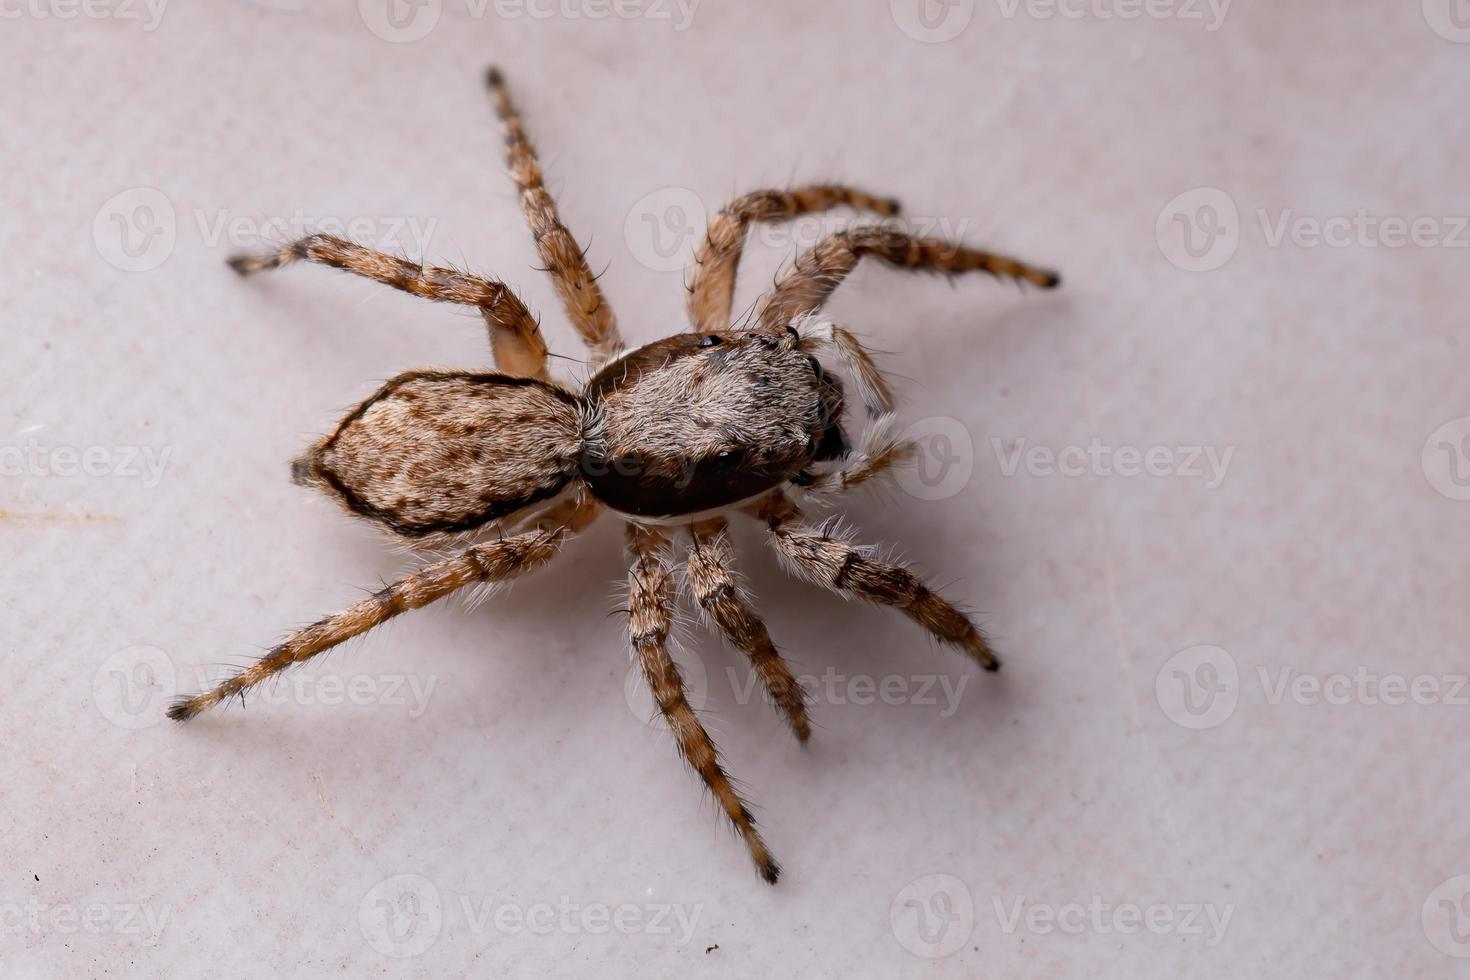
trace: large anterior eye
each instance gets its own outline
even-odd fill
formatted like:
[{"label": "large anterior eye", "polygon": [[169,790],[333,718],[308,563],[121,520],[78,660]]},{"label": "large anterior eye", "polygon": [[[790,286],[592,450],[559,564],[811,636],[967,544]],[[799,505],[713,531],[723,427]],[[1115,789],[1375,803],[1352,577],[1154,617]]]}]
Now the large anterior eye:
[{"label": "large anterior eye", "polygon": [[722,338],[716,335],[707,335],[699,341],[700,348],[706,348],[718,345],[722,342]]},{"label": "large anterior eye", "polygon": [[717,452],[710,460],[710,465],[717,470],[724,472],[728,472],[738,468],[745,458],[745,454],[743,450],[730,449]]}]

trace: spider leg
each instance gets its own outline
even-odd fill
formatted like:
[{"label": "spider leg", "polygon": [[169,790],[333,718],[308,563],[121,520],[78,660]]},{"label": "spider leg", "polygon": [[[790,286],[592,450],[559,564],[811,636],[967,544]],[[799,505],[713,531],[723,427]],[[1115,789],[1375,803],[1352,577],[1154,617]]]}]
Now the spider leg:
[{"label": "spider leg", "polygon": [[520,190],[523,210],[534,237],[539,256],[552,277],[556,291],[572,323],[592,352],[594,363],[602,363],[616,356],[623,346],[612,309],[607,304],[581,249],[561,220],[555,202],[546,188],[536,154],[525,132],[521,118],[511,100],[502,75],[492,67],[486,74],[497,112],[505,127],[507,160],[512,177]]},{"label": "spider leg", "polygon": [[795,325],[802,337],[804,349],[809,342],[830,347],[854,382],[861,400],[871,417],[894,410],[894,398],[891,388],[870,354],[854,334],[841,326],[812,314],[802,319]]},{"label": "spider leg", "polygon": [[232,256],[227,262],[239,274],[248,275],[300,261],[319,263],[362,276],[420,297],[479,308],[489,328],[493,356],[498,369],[513,375],[546,379],[547,348],[537,322],[522,300],[505,284],[448,268],[425,266],[361,246],[330,235],[315,234],[286,245],[274,253]]},{"label": "spider leg", "polygon": [[556,526],[540,527],[471,548],[454,557],[430,564],[339,612],[293,633],[264,657],[208,691],[174,701],[168,712],[170,719],[186,721],[206,709],[243,692],[295,664],[299,664],[406,611],[426,606],[469,585],[507,580],[547,563],[558,551],[576,522]]},{"label": "spider leg", "polygon": [[894,606],[924,627],[940,641],[960,647],[988,671],[999,670],[1000,663],[980,632],[960,611],[928,587],[906,567],[874,558],[869,548],[861,548],[836,535],[830,523],[815,527],[799,522],[800,509],[779,491],[766,496],[750,508],[753,514],[768,524],[771,544],[788,569],[800,577],[838,593],[848,593],[878,604]]},{"label": "spider leg", "polygon": [[864,432],[861,444],[857,450],[843,459],[837,468],[825,471],[806,470],[791,480],[809,495],[835,495],[843,493],[855,486],[881,475],[891,468],[912,458],[916,447],[912,442],[898,438],[894,431],[896,422],[894,414],[888,413],[875,418]]},{"label": "spider leg", "polygon": [[1025,281],[1044,289],[1054,288],[1061,281],[1057,273],[1028,265],[1012,258],[978,250],[942,240],[916,237],[900,231],[877,226],[860,226],[831,235],[800,255],[763,301],[758,316],[761,328],[781,328],[803,314],[818,310],[864,256],[871,255],[900,268],[955,274],[974,271]]},{"label": "spider leg", "polygon": [[762,879],[775,885],[781,869],[756,828],[752,814],[736,792],[721,765],[715,745],[688,702],[680,670],[667,651],[667,640],[673,623],[674,593],[671,571],[667,559],[668,537],[656,527],[628,523],[627,548],[631,562],[629,576],[629,633],[634,656],[677,743],[681,756],[701,777],[745,843]]},{"label": "spider leg", "polygon": [[711,219],[705,237],[696,254],[687,286],[687,304],[693,331],[720,331],[729,327],[737,269],[750,224],[776,221],[800,215],[846,206],[888,216],[898,214],[899,206],[896,200],[878,198],[856,189],[837,185],[812,185],[785,190],[763,190],[746,194],[729,203]]},{"label": "spider leg", "polygon": [[691,528],[691,545],[686,564],[691,591],[711,623],[728,642],[747,657],[778,710],[782,711],[797,739],[803,743],[811,737],[805,695],[785,661],[777,651],[764,624],[751,607],[736,576],[735,559],[724,517],[694,523]]}]

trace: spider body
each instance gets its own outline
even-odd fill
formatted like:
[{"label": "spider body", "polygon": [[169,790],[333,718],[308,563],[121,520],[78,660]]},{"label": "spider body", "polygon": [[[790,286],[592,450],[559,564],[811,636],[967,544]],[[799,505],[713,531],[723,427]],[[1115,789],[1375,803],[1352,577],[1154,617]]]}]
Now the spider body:
[{"label": "spider body", "polygon": [[582,470],[592,494],[622,514],[651,518],[679,517],[731,505],[783,484],[819,458],[832,430],[840,433],[842,391],[804,348],[797,330],[778,329],[724,334],[682,334],[656,341],[626,355],[603,368],[586,387],[591,421]]},{"label": "spider body", "polygon": [[[687,594],[710,627],[743,655],[798,741],[810,738],[807,700],[740,582],[725,516],[755,517],[787,571],[834,592],[894,608],[989,671],[1000,665],[975,623],[903,565],[883,559],[827,524],[806,524],[794,494],[821,498],[840,494],[903,461],[913,448],[893,436],[889,384],[854,334],[817,316],[829,296],[865,255],[898,268],[954,275],[977,271],[1051,289],[1057,274],[999,255],[878,225],[859,226],[827,237],[797,257],[745,323],[730,322],[735,275],[749,226],[842,206],[893,216],[897,204],[848,187],[821,185],[753,192],[732,202],[712,219],[688,281],[689,331],[626,352],[612,312],[542,180],[539,164],[499,73],[488,80],[507,133],[507,158],[537,249],[570,320],[590,350],[594,376],[578,388],[551,380],[539,322],[504,283],[387,255],[328,235],[312,235],[267,255],[234,257],[229,263],[242,276],[300,261],[327,265],[433,300],[477,307],[486,321],[496,373],[412,371],[391,379],[293,463],[294,479],[334,496],[347,510],[404,539],[458,552],[429,563],[358,602],[289,635],[263,657],[206,691],[174,702],[169,717],[184,721],[394,617],[468,588],[502,583],[550,562],[569,538],[610,509],[626,520],[628,638],[632,656],[689,767],[696,772],[743,840],[761,877],[775,884],[780,870],[686,695],[681,671],[668,651],[680,593],[673,570],[682,563]],[[872,418],[854,450],[843,431],[844,387],[817,357],[833,356]],[[687,537],[687,551],[675,554],[675,536]]]}]

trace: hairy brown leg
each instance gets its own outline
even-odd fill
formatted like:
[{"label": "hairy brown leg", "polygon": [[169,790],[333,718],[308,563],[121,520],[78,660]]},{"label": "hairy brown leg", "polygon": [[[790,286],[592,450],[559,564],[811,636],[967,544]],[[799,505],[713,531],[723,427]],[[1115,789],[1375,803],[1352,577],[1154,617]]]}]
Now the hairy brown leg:
[{"label": "hairy brown leg", "polygon": [[871,355],[854,334],[839,325],[811,314],[796,325],[802,336],[804,349],[808,349],[808,343],[823,344],[831,348],[856,385],[860,399],[871,416],[893,411],[894,396],[886,379],[879,370]]},{"label": "hairy brown leg", "polygon": [[837,495],[881,475],[894,466],[908,461],[916,449],[912,442],[899,439],[895,433],[895,417],[891,414],[884,414],[873,420],[863,434],[861,443],[857,450],[843,459],[837,468],[825,471],[813,469],[806,470],[791,480],[808,494]]},{"label": "hairy brown leg", "polygon": [[876,226],[866,226],[835,233],[804,252],[764,299],[758,317],[761,326],[775,329],[789,324],[800,315],[818,310],[864,256],[870,255],[896,267],[954,275],[974,271],[1015,279],[1047,289],[1057,286],[1061,278],[1054,272],[1025,264],[1015,259],[941,240],[916,237],[900,231]]},{"label": "hairy brown leg", "polygon": [[428,267],[386,254],[329,235],[315,234],[284,246],[274,253],[234,256],[227,262],[240,275],[248,275],[300,261],[314,262],[359,275],[424,298],[479,308],[489,328],[492,350],[497,368],[508,374],[546,379],[547,348],[536,320],[518,296],[504,284],[448,268]]},{"label": "hairy brown leg", "polygon": [[871,549],[857,547],[832,532],[831,524],[815,527],[799,523],[800,509],[783,494],[779,492],[763,497],[750,510],[768,525],[771,543],[787,567],[802,578],[839,593],[847,592],[872,602],[897,608],[920,624],[941,641],[960,647],[988,671],[999,670],[1000,663],[979,630],[960,612],[903,566],[871,557]]},{"label": "hairy brown leg", "polygon": [[699,774],[746,844],[752,858],[764,881],[775,884],[781,870],[759,833],[752,814],[736,792],[721,765],[715,745],[688,702],[681,673],[667,651],[667,642],[672,626],[675,595],[668,558],[668,537],[657,528],[629,523],[627,527],[627,548],[632,565],[629,574],[629,633],[634,655],[686,763]]},{"label": "hairy brown leg", "polygon": [[691,528],[691,546],[686,564],[691,592],[712,623],[730,644],[746,656],[776,706],[784,715],[798,740],[805,743],[811,735],[805,696],[787,664],[773,644],[766,626],[751,607],[736,576],[734,552],[727,533],[727,523],[723,517],[694,523]]},{"label": "hairy brown leg", "polygon": [[548,562],[558,551],[568,533],[567,525],[531,530],[471,548],[457,556],[431,564],[337,613],[295,632],[264,657],[208,691],[176,700],[167,712],[171,719],[186,721],[206,709],[243,692],[295,664],[299,664],[406,611],[426,606],[469,585],[507,580]]},{"label": "hairy brown leg", "polygon": [[537,156],[527,136],[520,116],[512,103],[502,74],[492,67],[486,74],[497,112],[505,127],[507,160],[511,175],[520,190],[523,210],[534,237],[539,256],[553,279],[555,288],[572,323],[592,352],[595,365],[610,360],[620,352],[622,343],[612,309],[606,302],[581,249],[561,220],[555,202],[545,187]]},{"label": "hairy brown leg", "polygon": [[828,210],[844,206],[890,216],[898,213],[900,204],[896,200],[879,198],[856,189],[837,185],[812,185],[785,190],[761,190],[744,195],[732,201],[711,219],[703,242],[697,252],[687,286],[687,304],[693,331],[721,331],[729,327],[737,271],[749,227],[753,223],[772,222],[804,214]]}]

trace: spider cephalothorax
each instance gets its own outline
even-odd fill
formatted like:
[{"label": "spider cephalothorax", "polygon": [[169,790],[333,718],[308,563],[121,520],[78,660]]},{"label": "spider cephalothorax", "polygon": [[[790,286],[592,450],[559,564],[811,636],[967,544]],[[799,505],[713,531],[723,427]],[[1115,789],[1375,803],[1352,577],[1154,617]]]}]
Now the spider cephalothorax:
[{"label": "spider cephalothorax", "polygon": [[[505,581],[549,561],[569,537],[609,509],[627,521],[629,635],[634,656],[689,765],[698,773],[743,838],[763,878],[774,884],[780,870],[720,763],[713,742],[688,703],[679,669],[667,651],[675,609],[673,533],[687,531],[686,589],[713,628],[744,654],[798,740],[810,737],[806,698],[738,582],[724,514],[744,513],[765,523],[773,547],[789,571],[832,590],[896,608],[991,671],[1000,664],[970,620],[902,565],[881,560],[826,525],[808,526],[788,490],[810,495],[838,494],[903,460],[911,448],[893,437],[889,386],[854,335],[817,315],[831,293],[867,254],[896,267],[952,274],[979,271],[1051,289],[1058,276],[1006,257],[881,226],[861,226],[829,236],[799,256],[745,323],[730,323],[735,272],[749,225],[842,206],[894,215],[897,204],[842,186],[819,185],[746,194],[714,216],[688,282],[690,330],[626,353],[613,317],[578,246],[562,224],[500,76],[492,70],[488,79],[507,130],[508,159],[536,244],[569,317],[590,350],[595,373],[583,387],[567,387],[548,378],[546,345],[533,314],[504,284],[450,269],[423,266],[324,235],[310,236],[269,255],[232,258],[241,275],[303,260],[333,266],[423,297],[477,307],[486,319],[498,373],[414,371],[387,382],[293,464],[294,479],[329,493],[348,509],[410,542],[463,543],[457,555],[430,563],[349,608],[294,633],[258,661],[206,692],[174,702],[169,715],[182,721],[409,609],[419,608],[469,586]],[[815,355],[833,354],[873,418],[853,452],[843,431],[844,388]],[[489,528],[500,532],[494,541],[472,543],[467,534]]]}]

